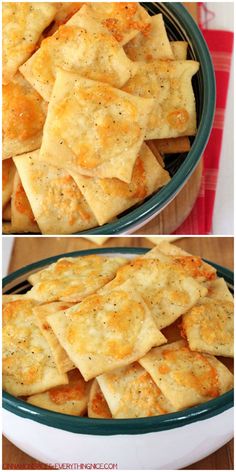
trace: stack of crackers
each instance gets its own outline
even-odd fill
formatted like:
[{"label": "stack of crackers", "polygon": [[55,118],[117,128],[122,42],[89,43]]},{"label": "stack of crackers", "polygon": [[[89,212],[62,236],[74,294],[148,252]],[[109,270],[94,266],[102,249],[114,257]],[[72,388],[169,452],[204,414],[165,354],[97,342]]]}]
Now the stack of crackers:
[{"label": "stack of crackers", "polygon": [[224,280],[217,277],[215,269],[199,257],[193,256],[167,242],[163,242],[144,255],[130,260],[95,255],[61,259],[29,277],[32,287],[25,295],[3,295],[3,388],[12,395],[23,397],[28,403],[61,413],[76,415],[87,415],[92,418],[133,418],[159,415],[181,410],[210,400],[230,390],[233,385],[233,376],[227,365],[229,358],[233,358],[233,297]]},{"label": "stack of crackers", "polygon": [[189,136],[194,136],[197,130],[195,100],[191,79],[199,68],[199,63],[187,59],[187,43],[179,41],[169,42],[162,14],[150,16],[139,3],[64,3],[4,2],[3,7],[3,126],[4,133],[3,152],[3,219],[9,223],[3,229],[10,232],[41,232],[45,234],[68,234],[105,224],[146,198],[168,183],[170,179],[169,173],[165,170],[163,158],[164,154],[184,152],[190,149]]}]

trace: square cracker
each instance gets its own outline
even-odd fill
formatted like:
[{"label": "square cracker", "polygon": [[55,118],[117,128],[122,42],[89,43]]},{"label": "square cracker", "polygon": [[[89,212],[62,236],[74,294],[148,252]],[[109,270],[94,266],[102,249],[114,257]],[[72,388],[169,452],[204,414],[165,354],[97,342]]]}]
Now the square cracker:
[{"label": "square cracker", "polygon": [[79,302],[84,298],[93,293],[114,278],[119,267],[125,263],[125,258],[114,258],[96,255],[85,256],[72,258],[63,258],[52,264],[47,268],[34,274],[29,277],[29,282],[35,286],[27,293],[27,297],[43,302],[57,301],[70,302]]},{"label": "square cracker", "polygon": [[109,221],[114,217],[146,198],[161,187],[169,182],[170,177],[167,171],[162,168],[149,148],[144,143],[140,150],[139,155],[135,163],[132,176],[132,180],[129,184],[120,180],[115,178],[111,179],[102,179],[89,177],[76,173],[71,173],[73,177],[98,221],[100,225]]},{"label": "square cracker", "polygon": [[11,80],[17,71],[18,67],[26,61],[34,51],[41,34],[46,27],[52,22],[57,10],[56,5],[51,2],[3,2],[3,12],[2,10],[3,19],[3,83],[6,84]]},{"label": "square cracker", "polygon": [[63,349],[55,335],[47,321],[47,316],[56,312],[63,312],[72,306],[74,304],[62,302],[52,302],[54,303],[45,304],[38,306],[36,306],[33,310],[36,320],[36,322],[41,332],[45,338],[49,345],[53,354],[55,363],[59,372],[64,373],[72,370],[74,367],[73,363],[67,355],[64,349]]},{"label": "square cracker", "polygon": [[40,159],[47,163],[86,175],[101,177],[116,177],[128,183],[131,181],[134,164],[143,141],[147,123],[154,103],[152,99],[136,97],[116,89],[105,83],[88,80],[70,72],[58,71],[44,129],[42,146],[40,152]]},{"label": "square cracker", "polygon": [[85,5],[64,25],[60,26],[58,30],[51,36],[43,40],[38,51],[20,68],[21,72],[46,101],[50,100],[56,75],[56,68],[76,73],[86,78],[107,83],[115,87],[119,88],[124,85],[127,81],[136,71],[136,66],[126,55],[122,47],[105,28],[94,20],[88,13],[89,7]]},{"label": "square cracker", "polygon": [[162,329],[171,324],[194,305],[199,299],[207,293],[207,289],[201,286],[199,282],[184,272],[182,267],[167,262],[163,262],[153,259],[138,258],[120,268],[117,272],[116,278],[101,290],[102,293],[109,292],[110,289],[116,287],[128,280],[131,281],[144,300],[150,311],[158,329]]},{"label": "square cracker", "polygon": [[216,278],[216,269],[208,263],[204,262],[200,256],[194,256],[177,246],[163,240],[158,246],[154,248],[147,253],[142,257],[146,258],[159,259],[159,260],[173,263],[178,265],[184,269],[186,273],[195,278],[200,282],[211,281]]},{"label": "square cracker", "polygon": [[14,163],[12,159],[7,159],[2,162],[2,207],[4,208],[7,204],[10,201],[13,188],[14,177],[16,169]]},{"label": "square cracker", "polygon": [[11,202],[8,202],[4,209],[3,208],[2,215],[3,221],[7,222],[11,222]]},{"label": "square cracker", "polygon": [[212,399],[230,390],[233,386],[233,376],[226,366],[224,365],[213,356],[190,351],[187,345],[184,341],[178,341],[159,348],[154,348],[144,357],[139,362],[149,373],[162,392],[178,411]]},{"label": "square cracker", "polygon": [[52,28],[50,31],[50,33],[53,28],[53,33],[57,28],[63,24],[67,23],[72,16],[79,11],[86,2],[58,2],[57,5],[58,5],[58,9],[56,14],[54,20]]},{"label": "square cracker", "polygon": [[101,375],[96,378],[112,413],[112,418],[135,418],[142,417],[157,416],[168,413],[173,412],[174,408],[168,400],[164,396],[152,379],[149,373],[142,368],[137,362],[132,364]]},{"label": "square cracker", "polygon": [[87,409],[88,400],[88,396],[90,388],[90,383],[85,382],[83,378],[77,369],[68,374],[69,381],[68,385],[64,385],[53,388],[45,392],[28,397],[27,402],[38,407],[64,414],[76,416],[81,416],[85,414]]},{"label": "square cracker", "polygon": [[174,60],[174,56],[171,45],[168,38],[162,14],[158,14],[150,17],[150,27],[146,34],[140,33],[137,36],[124,46],[124,49],[127,55],[131,60],[136,61],[150,62],[154,60],[160,59],[165,60]]},{"label": "square cracker", "polygon": [[36,151],[15,157],[14,161],[18,171],[27,196],[33,211],[34,217],[38,224],[40,229],[43,234],[70,234],[75,232],[85,230],[97,226],[97,221],[74,180],[67,171],[47,164],[39,160],[39,151]]},{"label": "square cracker", "polygon": [[207,282],[208,290],[207,296],[200,300],[191,310],[184,314],[182,321],[182,327],[184,335],[186,336],[191,350],[208,353],[218,356],[234,357],[234,307],[233,298],[223,278],[214,280],[216,281]]},{"label": "square cracker", "polygon": [[159,61],[157,60],[149,63],[139,63],[139,68],[135,76],[128,81],[122,89],[131,94],[146,98],[152,98],[156,101],[151,113],[145,135],[145,139],[154,139],[171,138],[181,136],[188,136],[196,134],[197,127],[195,98],[192,86],[192,76],[197,73],[199,68],[199,63],[194,61]]},{"label": "square cracker", "polygon": [[129,282],[105,294],[95,294],[87,298],[77,305],[69,309],[63,314],[59,313],[49,316],[47,319],[59,341],[71,359],[87,381],[98,375],[129,364],[140,358],[153,347],[165,343],[166,339],[157,328],[149,310],[141,297]]},{"label": "square cracker", "polygon": [[104,396],[96,379],[94,379],[92,383],[89,395],[88,404],[88,417],[91,418],[104,418],[108,419],[112,418],[112,416],[108,405]]},{"label": "square cracker", "polygon": [[171,154],[184,153],[190,151],[191,145],[189,138],[186,136],[183,136],[175,138],[160,139],[147,141],[147,144],[155,155],[157,154],[157,159],[159,158],[158,153],[160,153],[162,158],[163,153],[164,154]]},{"label": "square cracker", "polygon": [[16,171],[14,179],[12,195],[11,200],[11,214],[12,232],[21,233],[27,232],[34,233],[39,233],[39,228],[36,222],[31,206],[24,189],[19,175],[17,171]]},{"label": "square cracker", "polygon": [[234,298],[232,294],[229,289],[227,284],[223,278],[216,278],[218,279],[208,281],[204,284],[207,289],[208,289],[207,297],[208,297],[215,300],[228,301],[233,302]]},{"label": "square cracker", "polygon": [[57,371],[50,348],[35,322],[35,318],[33,313],[33,309],[36,304],[33,300],[27,300],[23,297],[8,303],[4,303],[3,310],[3,388],[9,393],[16,396],[24,396],[42,392],[52,387],[69,383],[66,374],[62,374]]},{"label": "square cracker", "polygon": [[186,41],[171,41],[170,43],[171,47],[174,57],[175,60],[187,60],[187,56],[188,44]]},{"label": "square cracker", "polygon": [[7,159],[13,156],[37,149],[40,147],[42,139],[42,132],[44,123],[46,118],[47,108],[47,104],[35,90],[31,86],[20,73],[17,73],[10,83],[4,86],[2,95],[3,103],[3,159]]},{"label": "square cracker", "polygon": [[92,2],[88,2],[89,15],[98,21],[105,27],[107,28],[117,41],[124,45],[133,38],[140,32],[145,35],[149,31],[150,27],[151,18],[146,10],[137,2],[98,2],[100,3]]}]

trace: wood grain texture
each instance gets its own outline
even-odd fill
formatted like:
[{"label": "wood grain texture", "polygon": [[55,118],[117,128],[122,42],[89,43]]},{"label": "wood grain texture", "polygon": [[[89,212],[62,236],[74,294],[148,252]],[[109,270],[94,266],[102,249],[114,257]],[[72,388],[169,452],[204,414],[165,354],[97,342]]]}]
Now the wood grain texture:
[{"label": "wood grain texture", "polygon": [[[9,273],[31,262],[54,255],[66,252],[77,250],[88,249],[98,247],[93,243],[88,241],[84,238],[80,237],[65,237],[59,238],[37,237],[17,237],[15,240]],[[229,237],[185,237],[173,243],[194,254],[202,256],[212,261],[223,265],[233,270],[233,238]],[[208,457],[186,468],[188,470],[233,470],[233,440],[229,443]],[[39,463],[32,458],[25,454],[13,445],[5,438],[3,438],[3,468],[19,470],[24,469],[46,468],[45,465]],[[117,237],[109,238],[103,245],[103,247],[120,247],[124,246],[129,247],[147,247],[151,248],[155,245],[144,237],[129,236],[131,237]],[[14,464],[14,467],[7,466]]]},{"label": "wood grain texture", "polygon": [[[42,259],[66,252],[94,248],[99,246],[81,237],[55,237],[51,238],[45,237],[17,237],[15,239],[12,256],[9,268],[9,273],[23,266]],[[184,237],[174,243],[188,251],[206,258],[229,268],[233,268],[233,238],[229,237]],[[137,247],[152,247],[155,245],[146,238],[141,236],[126,236],[122,237],[112,237],[107,240],[102,247],[130,246]]]},{"label": "wood grain texture", "polygon": [[200,190],[202,175],[203,164],[201,160],[194,172],[181,191],[163,211],[152,219],[150,222],[138,229],[134,234],[147,235],[167,235],[172,233],[178,229],[192,211]]}]

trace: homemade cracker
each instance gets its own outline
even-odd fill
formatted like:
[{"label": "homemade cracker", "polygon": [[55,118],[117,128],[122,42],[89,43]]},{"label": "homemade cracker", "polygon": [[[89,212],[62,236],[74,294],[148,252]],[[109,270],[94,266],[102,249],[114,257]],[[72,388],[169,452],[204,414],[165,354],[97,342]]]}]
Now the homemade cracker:
[{"label": "homemade cracker", "polygon": [[39,233],[39,228],[37,224],[28,199],[22,184],[21,180],[17,171],[16,171],[14,179],[12,195],[11,200],[11,215],[12,231],[18,233],[30,232],[31,233]]},{"label": "homemade cracker", "polygon": [[195,278],[201,282],[214,280],[216,277],[216,269],[209,264],[203,261],[201,257],[192,255],[177,246],[164,241],[143,256],[144,258],[148,258],[157,259],[170,262],[176,264],[184,269],[187,274]]},{"label": "homemade cracker", "polygon": [[43,30],[52,22],[57,10],[56,5],[51,2],[3,2],[2,17],[2,26],[3,32],[2,36],[3,40],[3,84],[7,84],[13,77],[17,71],[18,67],[26,61],[36,49],[37,43]]},{"label": "homemade cracker", "polygon": [[104,179],[88,177],[75,173],[71,173],[74,179],[81,191],[100,225],[110,221],[112,218],[126,210],[150,195],[168,182],[170,179],[168,172],[163,169],[157,161],[155,157],[147,146],[144,143],[140,150],[139,155],[135,163],[131,181],[129,184],[120,180],[114,178],[110,179]]},{"label": "homemade cracker", "polygon": [[103,418],[108,419],[112,418],[112,416],[109,408],[104,396],[96,379],[94,379],[90,390],[88,402],[88,417],[91,418]]},{"label": "homemade cracker", "polygon": [[187,339],[191,350],[212,354],[217,356],[234,357],[234,305],[232,301],[223,300],[217,300],[213,298],[209,298],[205,297],[195,306],[189,311],[183,315],[182,322],[182,326],[183,332]]},{"label": "homemade cracker", "polygon": [[113,281],[101,290],[102,293],[108,293],[111,288],[117,288],[127,280],[131,281],[143,298],[151,313],[158,329],[162,329],[171,324],[183,314],[196,304],[200,297],[206,295],[207,291],[197,280],[186,274],[182,267],[169,263],[153,259],[138,258],[118,269],[116,277]]},{"label": "homemade cracker", "polygon": [[233,302],[234,298],[232,294],[229,289],[227,284],[223,278],[216,278],[218,279],[208,281],[204,284],[205,286],[208,290],[207,297],[217,300]]},{"label": "homemade cracker", "polygon": [[88,395],[90,387],[90,384],[85,382],[78,370],[74,370],[68,374],[69,381],[68,385],[64,385],[53,388],[43,393],[34,395],[28,397],[27,402],[35,406],[60,413],[76,416],[82,416],[87,412]]},{"label": "homemade cracker", "polygon": [[40,147],[42,139],[42,133],[43,127],[46,117],[47,109],[47,105],[40,96],[23,77],[20,73],[17,73],[11,82],[4,86],[2,95],[3,103],[2,114],[3,112],[3,159],[7,159],[13,156],[37,149]]},{"label": "homemade cracker", "polygon": [[121,46],[108,31],[88,15],[88,6],[84,5],[82,9],[75,14],[65,25],[60,26],[58,30],[51,36],[43,40],[38,51],[20,68],[21,72],[31,84],[41,95],[48,102],[52,94],[53,86],[55,81],[57,68],[70,72],[76,73],[82,77],[107,83],[118,88],[122,87],[135,72],[136,68],[135,64],[129,60]]},{"label": "homemade cracker", "polygon": [[106,294],[95,294],[87,298],[77,305],[70,308],[64,313],[51,314],[47,319],[59,341],[86,381],[92,379],[98,375],[129,364],[140,358],[153,347],[165,343],[166,339],[157,328],[150,312],[143,300],[130,283],[128,282]]},{"label": "homemade cracker", "polygon": [[203,403],[216,397],[230,390],[233,386],[233,376],[226,366],[219,361],[213,356],[190,351],[187,345],[184,341],[179,341],[169,344],[163,347],[153,349],[143,358],[139,362],[149,373],[162,392],[177,410],[188,408],[197,404]]},{"label": "homemade cracker", "polygon": [[134,418],[156,416],[168,413],[173,412],[174,408],[168,400],[164,396],[152,379],[148,372],[143,369],[137,362],[130,365],[99,376],[96,378],[112,413],[112,418]]},{"label": "homemade cracker", "polygon": [[168,38],[162,14],[158,14],[150,17],[150,27],[146,34],[140,33],[133,39],[129,43],[125,45],[124,49],[127,55],[132,61],[136,61],[151,62],[158,59],[167,60],[174,60],[175,56],[172,50],[171,44]]},{"label": "homemade cracker", "polygon": [[33,310],[36,320],[36,322],[41,332],[50,346],[54,359],[57,368],[60,373],[64,373],[70,371],[74,368],[73,362],[69,358],[59,342],[47,321],[47,317],[51,314],[64,311],[71,307],[74,304],[62,302],[52,302],[54,303],[45,304],[38,306],[36,306]]},{"label": "homemade cracker", "polygon": [[88,229],[97,225],[97,221],[94,215],[91,211],[77,185],[67,171],[47,164],[39,160],[39,150],[13,158],[19,173],[27,196],[31,205],[35,219],[40,227],[42,234],[67,234]]},{"label": "homemade cracker", "polygon": [[188,44],[186,41],[171,41],[170,44],[175,60],[187,60],[187,56]]},{"label": "homemade cracker", "polygon": [[52,387],[69,383],[66,374],[61,374],[57,371],[50,348],[35,322],[33,311],[35,304],[33,300],[20,299],[3,304],[3,388],[9,393],[16,396],[23,396],[30,395],[42,392]]},{"label": "homemade cracker", "polygon": [[145,135],[145,139],[154,139],[171,138],[181,136],[191,136],[196,134],[197,127],[195,99],[192,84],[192,78],[198,71],[199,67],[199,63],[194,61],[165,61],[157,60],[149,63],[139,63],[139,68],[135,76],[128,81],[122,89],[127,92],[134,95],[155,100],[155,104],[151,113]]},{"label": "homemade cracker", "polygon": [[49,267],[29,276],[29,282],[35,286],[28,292],[28,297],[41,302],[59,301],[70,302],[80,302],[82,299],[95,292],[114,278],[118,268],[126,262],[124,258],[113,258],[96,255],[91,255],[72,258],[63,258],[52,264]]},{"label": "homemade cracker", "polygon": [[2,162],[2,207],[4,208],[7,204],[10,201],[13,188],[14,177],[16,168],[12,159],[8,159]]},{"label": "homemade cracker", "polygon": [[87,5],[90,16],[99,21],[102,26],[107,28],[117,41],[124,45],[133,38],[140,32],[145,35],[150,29],[151,18],[145,9],[137,2],[132,3],[130,2],[99,2],[99,8],[97,2],[88,2]]},{"label": "homemade cracker", "polygon": [[152,99],[136,97],[114,88],[107,84],[86,79],[70,72],[58,70],[52,96],[44,129],[42,146],[40,152],[40,159],[48,164],[54,165],[87,175],[99,177],[116,177],[129,183],[132,178],[133,168],[144,137],[146,126],[154,103]]}]

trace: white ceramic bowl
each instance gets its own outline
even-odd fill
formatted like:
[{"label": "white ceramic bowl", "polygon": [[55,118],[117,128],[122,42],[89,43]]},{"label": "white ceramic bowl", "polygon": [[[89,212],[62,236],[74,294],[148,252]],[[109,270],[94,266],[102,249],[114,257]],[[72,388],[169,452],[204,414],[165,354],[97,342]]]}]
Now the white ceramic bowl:
[{"label": "white ceramic bowl", "polygon": [[[215,399],[200,405],[176,413],[147,418],[120,420],[105,420],[91,419],[60,414],[36,407],[3,392],[3,434],[16,446],[37,460],[54,466],[66,464],[78,464],[72,468],[82,468],[82,464],[87,464],[87,468],[99,468],[114,469],[178,469],[185,467],[207,456],[228,442],[233,436],[233,390]],[[93,254],[120,255],[132,257],[138,254],[143,254],[147,250],[138,248],[109,248],[75,252],[56,256],[25,267],[6,277],[3,281],[4,293],[24,293],[29,287],[27,280],[29,274],[46,266],[61,257]],[[232,272],[217,265],[210,263],[216,267],[219,276],[223,277],[232,288],[233,280]]]}]

